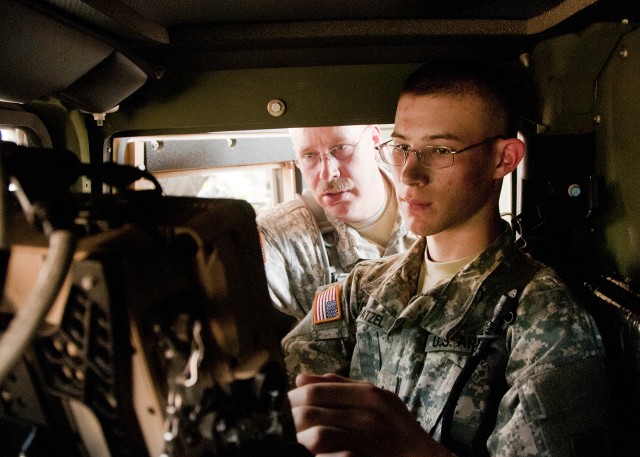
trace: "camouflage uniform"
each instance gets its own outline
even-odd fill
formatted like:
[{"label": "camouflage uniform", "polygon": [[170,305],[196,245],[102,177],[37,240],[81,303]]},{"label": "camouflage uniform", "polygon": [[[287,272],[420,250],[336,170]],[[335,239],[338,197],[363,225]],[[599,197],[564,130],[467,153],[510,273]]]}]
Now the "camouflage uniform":
[{"label": "camouflage uniform", "polygon": [[[312,311],[283,341],[287,370],[292,384],[297,372],[320,373],[332,372],[371,382],[398,395],[421,424],[435,439],[440,440],[440,424],[438,419],[453,383],[475,345],[500,296],[518,285],[521,291],[516,320],[492,346],[495,352],[482,361],[463,390],[454,415],[449,448],[460,455],[490,454],[496,456],[571,456],[571,447],[588,446],[593,453],[595,444],[607,446],[605,379],[602,341],[593,320],[574,300],[552,269],[533,262],[515,247],[510,229],[506,229],[502,236],[449,281],[433,288],[425,294],[415,294],[426,243],[423,237],[407,253],[359,264],[343,283],[323,288],[337,288],[341,317],[332,321],[314,324]],[[497,417],[483,436],[479,431],[483,412],[491,404],[498,408]],[[489,394],[491,384],[497,386],[492,390],[497,399],[492,403]]]},{"label": "camouflage uniform", "polygon": [[[278,205],[257,218],[264,255],[265,267],[272,301],[278,309],[299,319],[303,318],[311,308],[316,290],[321,286],[331,282],[328,272],[329,266],[325,260],[323,242],[319,235],[313,215],[300,198],[296,198]],[[337,237],[337,249],[342,267],[348,272],[359,261],[365,259],[376,259],[380,257],[406,251],[417,238],[406,228],[398,212],[390,240],[384,249],[378,245],[362,237],[359,232],[345,223],[327,214],[327,221],[335,228]]]}]

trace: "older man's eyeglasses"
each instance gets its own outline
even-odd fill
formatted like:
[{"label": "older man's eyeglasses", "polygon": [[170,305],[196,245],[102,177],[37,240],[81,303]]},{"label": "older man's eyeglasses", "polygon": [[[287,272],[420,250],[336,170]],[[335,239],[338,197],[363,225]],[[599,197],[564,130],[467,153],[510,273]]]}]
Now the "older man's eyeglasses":
[{"label": "older man's eyeglasses", "polygon": [[357,147],[362,140],[367,128],[365,128],[361,135],[359,140],[354,144],[338,144],[329,149],[326,153],[310,152],[305,153],[298,157],[293,162],[302,170],[310,170],[316,168],[321,164],[323,157],[327,156],[329,159],[333,158],[339,162],[348,160],[354,153]]},{"label": "older man's eyeglasses", "polygon": [[390,140],[381,144],[377,147],[380,153],[381,159],[386,163],[393,166],[403,166],[407,162],[409,153],[415,153],[422,167],[439,169],[446,168],[453,166],[455,155],[489,143],[498,139],[504,139],[504,135],[499,135],[484,140],[457,150],[444,146],[425,146],[419,149],[411,149],[410,145],[402,144],[393,144]]}]

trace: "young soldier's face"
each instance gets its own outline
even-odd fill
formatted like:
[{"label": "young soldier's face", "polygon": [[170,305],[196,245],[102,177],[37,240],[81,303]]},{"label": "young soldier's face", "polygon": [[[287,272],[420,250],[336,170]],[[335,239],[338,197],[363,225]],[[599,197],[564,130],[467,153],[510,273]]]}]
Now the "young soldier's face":
[{"label": "young soldier's face", "polygon": [[[471,229],[478,224],[485,224],[488,218],[495,216],[499,185],[494,173],[499,154],[494,141],[454,155],[453,166],[437,169],[423,167],[416,154],[410,153],[404,166],[391,166],[400,208],[410,230],[419,235],[427,236]],[[398,103],[393,136],[394,144],[405,144],[414,150],[427,146],[444,146],[457,150],[481,142],[494,135],[489,123],[491,119],[481,99],[474,95],[451,96],[447,95],[420,96],[402,95]]]},{"label": "young soldier's face", "polygon": [[[375,148],[380,142],[380,132],[377,126],[341,126],[337,127],[324,127],[291,129],[291,137],[294,151],[299,162],[304,155],[319,155],[320,159],[312,162],[316,165],[300,167],[302,175],[320,205],[333,215],[346,222],[351,222],[365,220],[378,210],[380,199],[375,197],[384,191],[377,162],[378,153]],[[348,158],[341,157],[341,146],[353,147],[352,153]],[[334,151],[335,157],[327,154],[330,150]]]}]

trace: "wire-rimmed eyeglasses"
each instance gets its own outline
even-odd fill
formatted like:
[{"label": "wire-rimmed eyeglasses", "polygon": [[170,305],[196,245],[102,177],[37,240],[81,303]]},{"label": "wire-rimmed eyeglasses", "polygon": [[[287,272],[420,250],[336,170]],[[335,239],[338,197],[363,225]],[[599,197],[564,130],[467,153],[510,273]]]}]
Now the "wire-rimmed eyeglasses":
[{"label": "wire-rimmed eyeglasses", "polygon": [[338,144],[329,149],[326,153],[310,152],[305,153],[293,160],[296,166],[302,170],[309,170],[315,168],[321,163],[324,156],[328,156],[329,160],[331,157],[339,162],[347,160],[351,157],[362,140],[363,137],[368,128],[367,126],[363,131],[358,141],[354,144]]},{"label": "wire-rimmed eyeglasses", "polygon": [[382,160],[386,163],[393,166],[401,166],[407,163],[409,153],[415,153],[421,165],[426,168],[435,168],[439,169],[453,166],[455,155],[472,149],[496,140],[505,138],[504,135],[498,135],[474,144],[456,150],[446,146],[425,146],[419,149],[411,149],[410,145],[402,144],[392,144],[390,140],[377,146]]}]

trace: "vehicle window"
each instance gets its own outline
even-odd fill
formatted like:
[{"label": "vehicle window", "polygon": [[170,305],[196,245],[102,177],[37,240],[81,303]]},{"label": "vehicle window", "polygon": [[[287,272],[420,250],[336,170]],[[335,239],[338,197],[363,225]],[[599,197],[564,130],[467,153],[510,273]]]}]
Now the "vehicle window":
[{"label": "vehicle window", "polygon": [[[295,192],[295,186],[291,176],[287,179],[286,175],[292,175],[294,171],[292,165],[285,163],[269,163],[257,165],[238,167],[224,167],[215,169],[199,170],[190,171],[184,174],[168,172],[158,172],[154,174],[162,186],[164,194],[174,196],[189,196],[207,198],[229,198],[242,199],[251,203],[257,213],[269,208],[286,199],[292,197]],[[288,182],[287,191],[283,188]]]},{"label": "vehicle window", "polygon": [[15,143],[19,145],[28,145],[28,138],[26,132],[18,128],[4,127],[0,127],[0,140]]},{"label": "vehicle window", "polygon": [[[252,204],[257,213],[293,197],[295,193],[300,191],[302,184],[296,176],[296,169],[292,162],[293,152],[287,128],[278,130],[216,132],[211,134],[155,136],[121,139],[114,143],[114,159],[118,162],[141,167],[152,173],[159,181],[165,194],[175,196],[187,196],[207,198],[233,198],[245,200]],[[140,181],[135,185],[146,188],[151,183]]]}]

